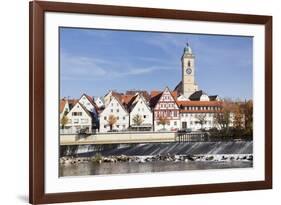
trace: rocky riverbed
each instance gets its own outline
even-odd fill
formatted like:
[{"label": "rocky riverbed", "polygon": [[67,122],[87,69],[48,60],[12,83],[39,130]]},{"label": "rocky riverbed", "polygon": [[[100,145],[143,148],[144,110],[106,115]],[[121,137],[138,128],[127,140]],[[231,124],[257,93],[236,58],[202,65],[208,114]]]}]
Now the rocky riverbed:
[{"label": "rocky riverbed", "polygon": [[90,157],[61,157],[60,160],[60,164],[65,164],[63,165],[72,164],[77,164],[87,162],[91,162],[100,164],[102,163],[106,163],[129,162],[133,162],[142,163],[158,161],[175,162],[201,161],[212,161],[216,162],[223,161],[253,161],[253,155],[251,154],[229,154],[207,155],[172,155],[168,154],[166,155],[144,156],[129,156],[125,155],[115,156],[103,156],[99,154],[94,155],[96,156]]}]

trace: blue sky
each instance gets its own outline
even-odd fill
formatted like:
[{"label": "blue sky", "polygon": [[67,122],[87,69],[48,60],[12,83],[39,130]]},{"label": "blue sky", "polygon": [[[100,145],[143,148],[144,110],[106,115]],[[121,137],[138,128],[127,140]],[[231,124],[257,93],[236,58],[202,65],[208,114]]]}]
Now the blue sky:
[{"label": "blue sky", "polygon": [[163,90],[167,85],[172,91],[181,79],[181,58],[185,44],[188,40],[196,59],[195,64],[196,68],[196,81],[200,88],[210,95],[218,94],[221,98],[244,99],[252,99],[252,82],[253,68],[252,45],[253,41],[252,37],[208,35],[149,32],[116,31],[108,30],[60,28],[60,97],[80,97],[82,93],[86,93],[91,96],[104,96],[110,90],[114,90],[122,92],[134,89],[140,89],[149,91],[154,90]]}]

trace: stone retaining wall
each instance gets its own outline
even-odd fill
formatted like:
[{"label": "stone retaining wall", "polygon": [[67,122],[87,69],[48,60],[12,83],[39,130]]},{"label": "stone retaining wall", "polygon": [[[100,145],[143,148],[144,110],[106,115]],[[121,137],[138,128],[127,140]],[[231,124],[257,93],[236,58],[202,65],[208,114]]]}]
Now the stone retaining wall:
[{"label": "stone retaining wall", "polygon": [[136,143],[157,142],[171,142],[175,141],[175,139],[176,133],[172,132],[150,133],[152,132],[144,133],[146,132],[138,133],[134,133],[101,133],[93,135],[80,135],[68,134],[60,135],[60,145],[69,145],[90,144],[106,144],[127,143]]}]

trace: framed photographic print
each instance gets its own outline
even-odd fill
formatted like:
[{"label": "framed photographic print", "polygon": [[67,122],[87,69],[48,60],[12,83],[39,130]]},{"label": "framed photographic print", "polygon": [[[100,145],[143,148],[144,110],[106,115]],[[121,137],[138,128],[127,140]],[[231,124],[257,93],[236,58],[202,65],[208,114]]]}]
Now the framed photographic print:
[{"label": "framed photographic print", "polygon": [[145,8],[34,1],[30,3],[30,203],[50,203],[175,195],[262,189],[270,189],[272,185],[272,16],[266,16]]}]

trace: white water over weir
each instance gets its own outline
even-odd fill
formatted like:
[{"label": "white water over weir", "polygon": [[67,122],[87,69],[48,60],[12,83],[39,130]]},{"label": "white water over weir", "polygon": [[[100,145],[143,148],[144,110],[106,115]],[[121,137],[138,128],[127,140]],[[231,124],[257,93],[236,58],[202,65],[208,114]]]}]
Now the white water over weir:
[{"label": "white water over weir", "polygon": [[92,156],[98,153],[102,154],[103,156],[120,155],[135,156],[162,155],[168,155],[166,154],[175,155],[206,155],[229,154],[253,154],[253,141],[221,141],[219,142],[187,142],[183,143],[177,142],[153,143],[140,143],[118,144],[101,144],[79,145],[66,145],[60,146],[60,156]]}]

